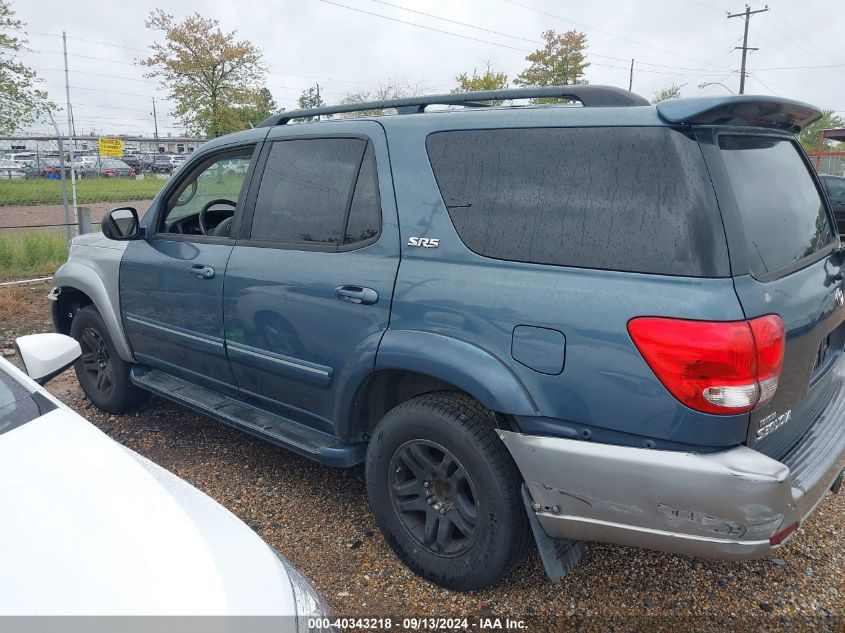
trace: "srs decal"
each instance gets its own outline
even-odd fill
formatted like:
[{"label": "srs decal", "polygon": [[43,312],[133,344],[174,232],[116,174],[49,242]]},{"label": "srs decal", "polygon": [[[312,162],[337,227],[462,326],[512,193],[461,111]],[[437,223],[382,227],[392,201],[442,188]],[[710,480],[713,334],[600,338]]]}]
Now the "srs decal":
[{"label": "srs decal", "polygon": [[409,237],[407,245],[415,247],[438,248],[440,240],[441,239],[437,238]]}]

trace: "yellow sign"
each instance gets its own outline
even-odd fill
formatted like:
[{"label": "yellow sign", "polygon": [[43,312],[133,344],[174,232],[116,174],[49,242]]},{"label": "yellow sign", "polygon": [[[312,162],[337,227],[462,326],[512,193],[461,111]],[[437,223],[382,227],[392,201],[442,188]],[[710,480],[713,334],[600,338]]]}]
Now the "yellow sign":
[{"label": "yellow sign", "polygon": [[100,156],[111,157],[122,157],[123,153],[123,143],[122,139],[116,138],[99,138],[99,152]]}]

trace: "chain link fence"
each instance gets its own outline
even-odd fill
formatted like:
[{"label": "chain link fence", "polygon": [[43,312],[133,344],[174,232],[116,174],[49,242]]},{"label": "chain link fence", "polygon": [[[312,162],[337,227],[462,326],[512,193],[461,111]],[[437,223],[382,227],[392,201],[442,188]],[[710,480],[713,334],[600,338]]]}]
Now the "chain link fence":
[{"label": "chain link fence", "polygon": [[845,151],[816,151],[807,153],[819,174],[838,176],[845,176]]},{"label": "chain link fence", "polygon": [[29,275],[50,272],[65,258],[68,238],[97,229],[104,214],[117,206],[133,206],[143,213],[152,199],[191,152],[205,141],[200,138],[178,137],[153,138],[145,137],[102,137],[111,139],[103,144],[112,147],[111,155],[100,154],[100,136],[80,136],[69,139],[56,136],[0,136],[0,279],[23,274]]}]

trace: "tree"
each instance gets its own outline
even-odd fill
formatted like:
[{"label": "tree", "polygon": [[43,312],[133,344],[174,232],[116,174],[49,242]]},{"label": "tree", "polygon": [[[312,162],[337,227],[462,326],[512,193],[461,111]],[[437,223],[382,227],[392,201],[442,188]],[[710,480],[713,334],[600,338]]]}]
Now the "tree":
[{"label": "tree", "polygon": [[13,35],[9,32],[21,31],[25,25],[22,21],[15,18],[15,14],[8,0],[0,0],[0,133],[11,133],[20,128],[33,122],[43,113],[56,108],[55,104],[49,101],[47,93],[37,87],[40,80],[32,69],[14,59],[13,54],[21,50],[26,43],[25,39]]},{"label": "tree", "polygon": [[[820,131],[827,129],[845,128],[845,119],[837,114],[832,110],[825,110],[819,120],[811,124],[802,130],[798,137],[801,144],[806,151],[819,151]],[[829,140],[825,145],[832,144]]]},{"label": "tree", "polygon": [[[356,93],[349,93],[340,101],[343,106],[372,101],[382,101],[392,99],[408,98],[418,96],[426,90],[421,82],[412,83],[405,79],[397,78],[392,78],[380,83],[374,91],[363,91]],[[355,117],[379,115],[386,112],[382,109],[372,109],[345,114],[344,117]]]},{"label": "tree", "polygon": [[[532,64],[520,73],[514,81],[516,85],[532,87],[586,84],[585,71],[589,64],[586,60],[586,34],[573,30],[560,34],[552,30],[543,31],[542,36],[546,43],[544,47],[535,51],[525,58]],[[538,102],[557,101],[554,99],[542,99]]]},{"label": "tree", "polygon": [[308,109],[325,107],[326,105],[319,92],[319,87],[310,87],[302,92],[298,100],[298,109]]},{"label": "tree", "polygon": [[668,86],[661,89],[655,92],[653,97],[650,103],[656,104],[662,101],[681,97],[681,87],[673,83]]},{"label": "tree", "polygon": [[266,74],[260,50],[249,41],[235,39],[236,31],[222,33],[217,20],[204,18],[195,12],[178,23],[173,17],[160,9],[150,13],[145,25],[152,30],[164,32],[165,42],[151,45],[152,55],[138,63],[153,69],[145,76],[159,79],[176,105],[172,113],[194,132],[202,132],[211,138],[239,128],[238,108],[255,106],[259,98],[254,86],[262,84]]},{"label": "tree", "polygon": [[502,72],[496,72],[492,70],[490,61],[487,61],[485,72],[481,75],[477,74],[477,69],[473,70],[472,77],[466,73],[462,73],[455,78],[459,85],[450,92],[457,93],[475,91],[494,90],[505,89],[509,87],[508,78],[506,74]]},{"label": "tree", "polygon": [[269,89],[265,87],[259,90],[256,94],[256,100],[254,104],[237,108],[235,112],[240,125],[239,129],[245,129],[257,126],[268,117],[274,114],[284,111],[284,108],[280,108],[276,103]]}]

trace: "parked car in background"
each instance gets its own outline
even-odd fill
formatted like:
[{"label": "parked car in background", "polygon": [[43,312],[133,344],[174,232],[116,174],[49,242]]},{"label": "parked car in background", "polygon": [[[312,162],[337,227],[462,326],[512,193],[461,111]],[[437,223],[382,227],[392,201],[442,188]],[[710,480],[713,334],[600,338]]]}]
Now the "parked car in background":
[{"label": "parked car in background", "polygon": [[27,165],[38,159],[38,154],[34,152],[7,152],[1,157],[5,160],[12,160],[20,164]]},{"label": "parked car in background", "polygon": [[831,203],[832,209],[838,225],[838,230],[840,234],[845,234],[845,177],[840,177],[828,175],[821,175],[820,178],[825,187]]},{"label": "parked car in background", "polygon": [[107,178],[110,177],[126,178],[135,175],[135,169],[131,167],[122,160],[111,158],[100,158],[98,162],[91,166],[84,166],[79,171],[79,175],[84,178],[101,177]]},{"label": "parked car in background", "polygon": [[164,154],[157,154],[153,156],[152,166],[153,164],[153,171],[157,173],[164,173],[171,174],[174,168],[174,165],[170,155]]},{"label": "parked car in background", "polygon": [[[297,123],[341,108],[305,110],[272,115],[258,127],[207,141],[165,185],[144,214],[122,207],[104,216],[101,234],[74,238],[68,261],[53,275],[52,310],[56,331],[76,335],[91,330],[108,343],[114,389],[101,389],[93,373],[76,372],[87,397],[105,412],[126,413],[150,391],[323,463],[338,466],[364,465],[370,507],[386,540],[410,569],[445,587],[466,591],[489,586],[514,569],[534,540],[550,577],[560,578],[576,566],[588,540],[736,561],[767,556],[782,546],[840,481],[845,464],[845,258],[821,184],[794,134],[822,116],[817,107],[783,98],[746,95],[667,100],[654,105],[630,91],[605,86],[577,85],[442,95],[348,105],[345,112],[399,110],[400,114]],[[425,112],[433,106],[548,97],[575,99],[584,106],[477,107]],[[324,512],[333,502],[314,498]]]},{"label": "parked car in background", "polygon": [[141,173],[144,169],[144,163],[143,158],[141,154],[124,154],[121,160],[130,167],[134,169],[136,174]]},{"label": "parked car in background", "polygon": [[[54,158],[40,158],[34,161],[25,168],[25,177],[29,179],[39,178],[56,179],[60,179],[62,170],[59,158]],[[65,176],[70,179],[70,173],[71,167],[69,162],[65,160],[64,167]]]},{"label": "parked car in background", "polygon": [[25,178],[26,174],[25,167],[23,164],[13,160],[0,159],[0,179],[16,179]]},{"label": "parked car in background", "polygon": [[79,172],[83,170],[96,168],[99,161],[99,156],[95,155],[80,155],[73,158],[73,167]]},{"label": "parked car in background", "polygon": [[16,339],[15,347],[26,374],[0,357],[0,532],[0,615],[42,616],[107,615],[201,615],[296,616],[296,624],[288,630],[304,631],[309,618],[329,615],[324,601],[308,580],[237,517],[183,480],[113,440],[46,391],[41,385],[74,362],[84,371],[96,372],[111,350],[93,331],[82,332],[82,345],[68,336],[41,333]]},{"label": "parked car in background", "polygon": [[185,157],[184,155],[165,154],[155,154],[153,162],[153,171],[160,173],[172,173],[184,163]]}]

